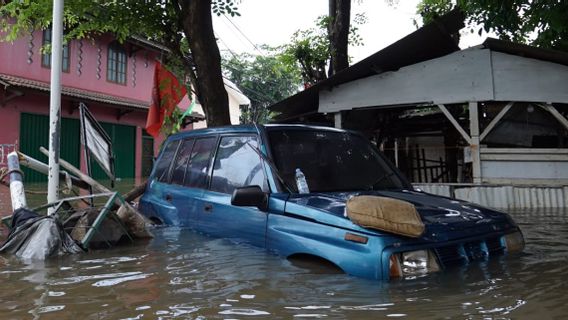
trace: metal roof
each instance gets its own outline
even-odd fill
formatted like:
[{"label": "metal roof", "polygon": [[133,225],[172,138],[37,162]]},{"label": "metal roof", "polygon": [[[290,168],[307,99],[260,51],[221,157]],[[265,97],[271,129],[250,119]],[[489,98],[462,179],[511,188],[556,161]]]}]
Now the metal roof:
[{"label": "metal roof", "polygon": [[170,53],[170,49],[168,48],[164,45],[155,41],[150,40],[142,36],[137,35],[133,35],[129,37],[128,41],[142,46],[148,49],[153,49],[159,51],[163,51],[169,53]]},{"label": "metal roof", "polygon": [[568,65],[568,52],[566,52],[549,49],[540,48],[523,44],[516,43],[508,41],[491,38],[487,38],[482,45],[483,47],[491,50],[514,55],[546,61],[547,61],[564,65]]},{"label": "metal roof", "polygon": [[282,113],[275,117],[274,121],[284,121],[304,115],[316,113],[318,108],[318,101],[319,91],[329,89],[336,85],[384,72],[396,70],[402,67],[423,61],[433,59],[460,50],[452,34],[457,34],[464,25],[464,14],[455,10],[436,21],[421,28],[394,43],[346,69],[342,70],[331,77],[317,83],[313,86],[295,95],[289,97],[269,107],[271,111]]},{"label": "metal roof", "polygon": [[[66,86],[62,86],[62,95],[85,99],[92,101],[105,103],[119,106],[128,107],[128,108],[146,111],[150,104],[149,102],[115,96]],[[27,88],[50,92],[50,83],[28,79],[4,74],[0,74],[0,81],[5,82],[14,87]]]}]

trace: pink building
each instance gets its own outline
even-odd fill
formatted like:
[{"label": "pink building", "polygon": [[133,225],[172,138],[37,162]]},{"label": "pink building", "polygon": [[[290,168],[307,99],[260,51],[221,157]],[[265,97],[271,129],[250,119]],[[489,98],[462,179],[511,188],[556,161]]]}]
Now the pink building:
[{"label": "pink building", "polygon": [[[113,140],[115,156],[115,169],[117,178],[141,178],[147,175],[151,169],[152,159],[159,145],[159,141],[155,141],[144,132],[147,112],[151,97],[155,59],[166,49],[158,44],[138,38],[132,38],[123,44],[118,43],[109,34],[93,40],[73,40],[64,48],[63,61],[61,114],[62,118],[61,157],[85,169],[79,135],[79,103],[85,103]],[[50,42],[50,31],[34,31],[12,43],[0,42],[0,167],[5,163],[5,154],[15,146],[25,153],[46,162],[46,158],[38,150],[39,146],[47,147],[49,106],[50,55],[40,53],[41,46]],[[28,172],[27,181],[40,181],[45,178],[34,172]],[[97,178],[104,178],[102,170],[96,170],[92,174]],[[183,108],[190,104],[186,97],[179,105]]]}]

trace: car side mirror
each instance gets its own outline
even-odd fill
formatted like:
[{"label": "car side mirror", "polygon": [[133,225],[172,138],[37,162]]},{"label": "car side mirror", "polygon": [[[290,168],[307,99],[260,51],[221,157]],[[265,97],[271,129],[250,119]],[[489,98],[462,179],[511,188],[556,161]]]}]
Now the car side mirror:
[{"label": "car side mirror", "polygon": [[252,206],[257,208],[262,211],[268,211],[268,196],[260,187],[255,185],[256,186],[248,186],[236,188],[233,192],[231,200],[231,204],[237,206]]}]

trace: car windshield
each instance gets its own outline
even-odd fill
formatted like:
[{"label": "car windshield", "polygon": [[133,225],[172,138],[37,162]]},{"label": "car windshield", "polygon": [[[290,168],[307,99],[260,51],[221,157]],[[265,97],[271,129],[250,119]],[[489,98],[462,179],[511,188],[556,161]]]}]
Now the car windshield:
[{"label": "car windshield", "polygon": [[271,149],[278,171],[288,186],[296,188],[295,174],[298,167],[305,176],[310,192],[323,192],[346,191],[392,189],[403,189],[405,184],[384,160],[373,145],[360,135],[346,132],[327,130],[281,129],[271,128],[268,132]]}]

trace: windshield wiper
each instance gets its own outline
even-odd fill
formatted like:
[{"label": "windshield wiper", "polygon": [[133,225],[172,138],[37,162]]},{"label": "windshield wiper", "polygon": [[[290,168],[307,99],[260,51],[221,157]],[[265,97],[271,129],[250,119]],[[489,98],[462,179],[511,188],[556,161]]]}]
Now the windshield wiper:
[{"label": "windshield wiper", "polygon": [[394,173],[396,172],[392,171],[388,173],[386,173],[384,174],[377,179],[371,184],[368,187],[369,190],[374,190],[374,186],[378,184],[387,178],[391,177],[392,176],[396,174]]}]

